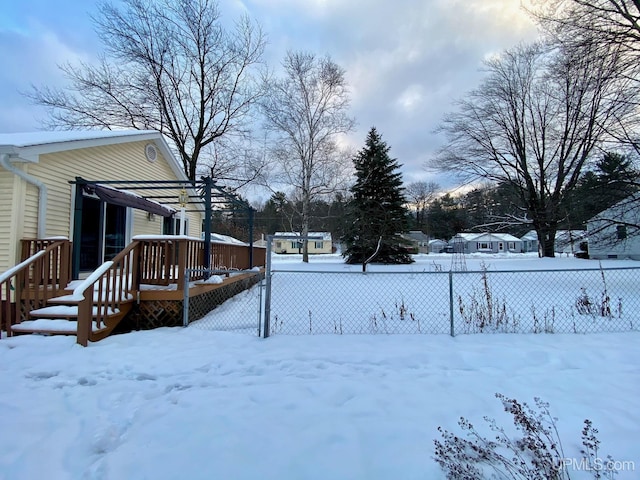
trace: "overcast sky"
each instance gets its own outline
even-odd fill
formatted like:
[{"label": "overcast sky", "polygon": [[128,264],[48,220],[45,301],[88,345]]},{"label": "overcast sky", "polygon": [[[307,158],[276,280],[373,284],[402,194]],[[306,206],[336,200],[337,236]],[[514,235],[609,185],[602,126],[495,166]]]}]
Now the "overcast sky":
[{"label": "overcast sky", "polygon": [[[435,180],[446,184],[449,180],[435,177],[424,170],[423,166],[442,140],[434,131],[445,113],[453,108],[452,102],[477,85],[482,77],[482,60],[520,42],[536,39],[535,27],[520,7],[519,0],[219,0],[224,20],[230,22],[245,12],[261,24],[268,37],[267,62],[276,69],[288,49],[309,51],[321,55],[327,54],[346,71],[352,99],[351,114],[357,120],[357,128],[347,141],[358,150],[363,144],[367,131],[375,125],[391,148],[390,154],[402,164],[405,183],[421,180]],[[20,94],[32,85],[65,85],[57,65],[66,62],[91,61],[102,50],[89,17],[96,9],[94,0],[3,0],[0,8],[0,133],[40,130],[39,120],[44,114]]]}]

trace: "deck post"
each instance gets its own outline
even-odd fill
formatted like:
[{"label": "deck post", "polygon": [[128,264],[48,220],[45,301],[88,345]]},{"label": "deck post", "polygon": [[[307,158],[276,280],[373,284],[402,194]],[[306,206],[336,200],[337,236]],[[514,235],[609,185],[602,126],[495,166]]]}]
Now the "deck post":
[{"label": "deck post", "polygon": [[[204,270],[210,270],[211,266],[211,233],[212,211],[211,199],[212,189],[212,181],[211,177],[203,177],[204,185],[205,218],[204,233],[204,257],[203,266]],[[208,278],[208,274],[206,272],[204,277]]]},{"label": "deck post", "polygon": [[72,269],[71,276],[73,280],[77,280],[79,277],[81,252],[82,228],[83,195],[84,186],[88,183],[81,177],[75,177],[75,197],[74,208],[73,227],[72,250]]},{"label": "deck post", "polygon": [[93,298],[94,286],[90,285],[83,293],[83,300],[78,303],[77,330],[76,335],[77,343],[86,347],[88,344],[92,330]]},{"label": "deck post", "polygon": [[249,270],[253,269],[254,263],[253,249],[254,247],[253,233],[254,221],[254,208],[249,207],[248,211],[249,215]]}]

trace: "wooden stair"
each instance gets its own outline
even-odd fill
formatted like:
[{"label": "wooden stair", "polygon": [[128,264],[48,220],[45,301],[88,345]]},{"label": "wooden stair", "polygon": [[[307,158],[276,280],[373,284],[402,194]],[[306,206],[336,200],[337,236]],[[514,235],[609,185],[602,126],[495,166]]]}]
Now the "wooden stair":
[{"label": "wooden stair", "polygon": [[[47,302],[48,306],[29,311],[29,319],[15,325],[11,327],[14,334],[70,335],[76,336],[78,332],[79,299],[75,298],[69,291],[69,295],[51,298]],[[133,297],[125,299],[119,301],[116,307],[107,306],[100,315],[96,294],[94,294],[91,316],[92,316],[89,341],[97,341],[107,337],[133,307]]]}]

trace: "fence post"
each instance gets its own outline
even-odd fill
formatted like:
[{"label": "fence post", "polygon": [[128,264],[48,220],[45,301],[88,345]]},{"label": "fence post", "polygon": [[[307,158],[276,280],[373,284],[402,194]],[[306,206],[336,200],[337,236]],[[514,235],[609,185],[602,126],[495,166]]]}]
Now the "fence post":
[{"label": "fence post", "polygon": [[263,331],[263,338],[267,338],[270,333],[270,324],[271,290],[271,254],[273,235],[267,235],[267,241],[265,281],[265,289],[266,287],[265,298],[264,322]]},{"label": "fence post", "polygon": [[453,272],[451,269],[449,272],[449,290],[450,324],[450,334],[452,337],[455,336],[454,326],[454,322],[453,291]]},{"label": "fence post", "polygon": [[261,279],[258,286],[259,288],[259,295],[258,308],[257,331],[257,336],[260,337],[261,332],[262,320],[262,316],[263,294],[263,290],[265,287],[264,283]]},{"label": "fence post", "polygon": [[183,298],[183,327],[187,327],[189,323],[189,288],[191,269],[184,269]]}]

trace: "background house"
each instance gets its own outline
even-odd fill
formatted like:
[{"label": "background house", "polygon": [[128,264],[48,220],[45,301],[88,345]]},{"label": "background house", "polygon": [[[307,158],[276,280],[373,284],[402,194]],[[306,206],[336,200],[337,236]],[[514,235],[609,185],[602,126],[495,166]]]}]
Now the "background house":
[{"label": "background house", "polygon": [[431,239],[433,240],[429,240],[428,245],[429,253],[443,253],[448,245],[446,241],[439,239]]},{"label": "background house", "polygon": [[522,241],[518,238],[512,235],[503,233],[459,233],[449,241],[449,246],[455,249],[462,248],[462,253],[522,253]]},{"label": "background house", "polygon": [[[310,240],[308,246],[308,254],[323,254],[332,253],[332,237],[330,232],[309,232],[309,236],[322,238],[319,240]],[[302,241],[294,239],[273,239],[272,250],[274,253],[289,254],[294,254],[302,253],[303,246]],[[275,236],[300,236],[301,232],[276,232]]]},{"label": "background house", "polygon": [[519,239],[522,241],[522,250],[524,253],[533,252],[538,252],[539,250],[538,238],[537,234],[535,230],[531,230]]},{"label": "background house", "polygon": [[635,194],[605,210],[588,221],[587,225],[589,258],[597,259],[628,258],[635,260],[640,260],[640,212],[640,194]]},{"label": "background house", "polygon": [[429,236],[425,234],[421,231],[411,231],[407,233],[400,234],[400,236],[408,242],[410,250],[415,253],[429,253]]},{"label": "background house", "polygon": [[[88,180],[129,180],[133,181],[188,180],[159,132],[152,131],[67,131],[0,134],[0,218],[0,273],[19,262],[21,238],[65,237],[73,240],[78,187],[72,183],[78,176]],[[80,187],[81,204],[81,270],[90,270],[112,257],[128,244],[134,235],[155,235],[177,233],[179,219],[178,193],[175,189],[137,190],[129,192],[105,186],[98,188],[94,185],[89,188]],[[202,214],[197,211],[185,213],[188,235],[199,238],[202,227]],[[176,197],[173,205],[162,206],[158,201],[144,199],[145,195]]]},{"label": "background house", "polygon": [[[558,254],[563,254],[570,255],[582,251],[580,244],[586,240],[587,236],[587,232],[584,230],[557,230],[554,243],[554,251]],[[539,243],[537,233],[535,230],[531,230],[521,238],[523,245],[523,252],[531,252],[538,251],[539,247]]]}]

